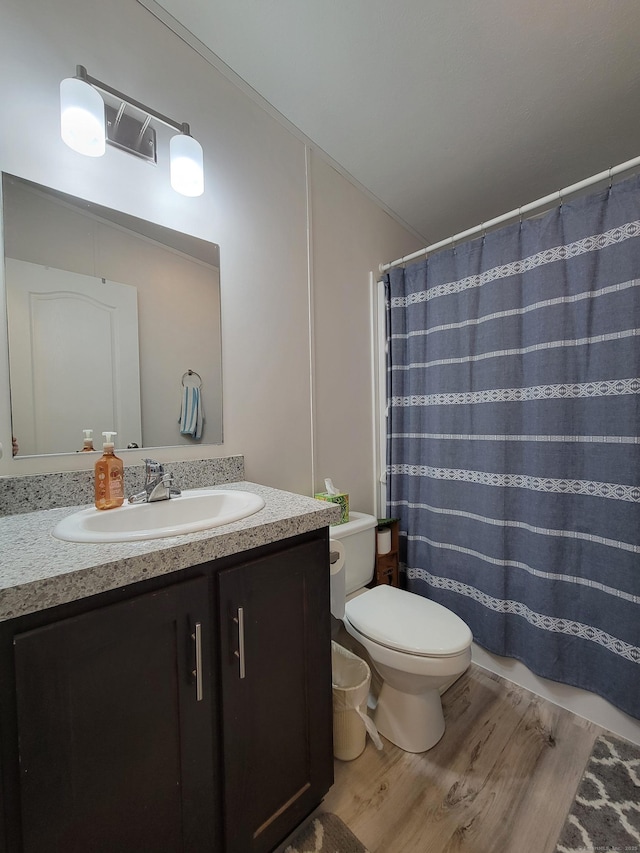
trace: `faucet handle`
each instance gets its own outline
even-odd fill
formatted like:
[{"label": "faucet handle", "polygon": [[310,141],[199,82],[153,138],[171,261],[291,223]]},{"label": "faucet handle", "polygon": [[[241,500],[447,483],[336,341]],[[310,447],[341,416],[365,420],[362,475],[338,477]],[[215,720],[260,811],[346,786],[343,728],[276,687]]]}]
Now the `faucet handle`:
[{"label": "faucet handle", "polygon": [[147,458],[143,460],[145,463],[145,472],[147,480],[153,479],[155,477],[164,475],[164,468],[163,464],[152,459]]}]

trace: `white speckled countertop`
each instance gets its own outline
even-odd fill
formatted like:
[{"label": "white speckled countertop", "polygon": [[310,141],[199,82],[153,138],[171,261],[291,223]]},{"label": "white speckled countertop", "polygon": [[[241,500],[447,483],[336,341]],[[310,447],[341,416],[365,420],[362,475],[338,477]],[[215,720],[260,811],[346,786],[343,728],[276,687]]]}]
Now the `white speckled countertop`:
[{"label": "white speckled countertop", "polygon": [[128,543],[84,544],[65,542],[53,537],[52,530],[60,519],[87,506],[68,507],[0,517],[0,621],[68,602],[267,544],[326,526],[339,520],[339,507],[315,499],[243,481],[223,484],[225,489],[242,489],[260,494],[265,499],[265,508],[240,521],[196,533]]}]

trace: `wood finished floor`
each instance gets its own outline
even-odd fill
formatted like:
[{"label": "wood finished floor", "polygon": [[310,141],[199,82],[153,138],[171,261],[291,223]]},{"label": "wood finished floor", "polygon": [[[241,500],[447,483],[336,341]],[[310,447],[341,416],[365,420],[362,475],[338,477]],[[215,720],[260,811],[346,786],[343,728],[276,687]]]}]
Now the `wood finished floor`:
[{"label": "wood finished floor", "polygon": [[429,751],[418,755],[406,753],[384,740],[384,750],[378,751],[369,739],[364,753],[352,762],[335,761],[335,783],[320,809],[336,813],[351,829],[371,853],[554,853],[559,835],[596,737],[605,730],[473,664],[469,671],[442,696],[447,729],[441,741]]}]

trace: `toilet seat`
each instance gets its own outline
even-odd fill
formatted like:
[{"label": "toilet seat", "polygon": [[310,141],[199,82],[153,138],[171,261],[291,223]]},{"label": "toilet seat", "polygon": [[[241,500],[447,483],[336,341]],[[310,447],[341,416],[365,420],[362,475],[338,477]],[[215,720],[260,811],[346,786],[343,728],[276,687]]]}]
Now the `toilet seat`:
[{"label": "toilet seat", "polygon": [[464,621],[451,611],[437,603],[418,595],[387,585],[379,585],[346,602],[346,618],[357,631],[372,641],[388,648],[422,657],[447,657],[457,655],[469,648],[472,641],[471,631]]}]

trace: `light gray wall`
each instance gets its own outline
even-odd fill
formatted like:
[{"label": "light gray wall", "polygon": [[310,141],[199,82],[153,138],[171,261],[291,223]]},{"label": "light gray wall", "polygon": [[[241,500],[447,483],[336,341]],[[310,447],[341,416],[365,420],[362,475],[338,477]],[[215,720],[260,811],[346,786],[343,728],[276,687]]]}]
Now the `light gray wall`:
[{"label": "light gray wall", "polygon": [[351,510],[375,513],[373,477],[362,478],[362,471],[372,472],[374,465],[372,358],[372,329],[369,302],[371,295],[369,270],[375,273],[373,280],[378,278],[378,262],[407,254],[406,250],[393,254],[404,241],[400,227],[318,156],[312,159],[313,283],[313,307],[315,326],[316,381],[314,398],[316,417],[316,486],[321,488],[325,477],[331,477],[337,487],[349,493]]},{"label": "light gray wall", "polygon": [[[300,136],[288,130],[134,0],[58,0],[54,5],[35,0],[4,0],[0,45],[0,104],[3,114],[3,132],[0,136],[0,169],[220,244],[221,260],[224,411],[224,445],[167,452],[166,459],[245,454],[246,478],[309,495],[329,475],[353,495],[353,508],[373,510],[369,333],[369,272],[383,262],[419,247],[414,238],[307,147]],[[76,64],[85,64],[89,74],[180,121],[187,121],[205,151],[205,195],[192,200],[171,191],[168,172],[168,132],[158,130],[159,162],[156,169],[111,147],[99,160],[76,155],[59,140],[59,80],[74,74]],[[17,475],[79,467],[78,457],[11,460],[5,454],[0,472]],[[6,365],[0,339],[0,438],[6,450],[10,443]],[[335,313],[342,328],[355,330],[340,342],[349,375],[335,375]],[[307,211],[307,170],[310,162],[314,217],[309,237],[314,256],[308,256]],[[336,403],[351,431],[342,437],[336,433]]]}]

